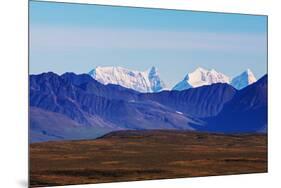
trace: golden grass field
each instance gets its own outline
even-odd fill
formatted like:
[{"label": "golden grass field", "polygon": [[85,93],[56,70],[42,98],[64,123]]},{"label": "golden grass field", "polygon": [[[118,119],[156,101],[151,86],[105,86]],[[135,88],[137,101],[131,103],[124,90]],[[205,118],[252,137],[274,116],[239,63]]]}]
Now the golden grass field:
[{"label": "golden grass field", "polygon": [[157,179],[221,175],[252,173],[260,173],[267,172],[267,135],[251,134],[253,135],[232,135],[214,134],[180,131],[121,131],[110,133],[98,139],[92,140],[68,141],[47,142],[30,144],[30,187],[96,183]]}]

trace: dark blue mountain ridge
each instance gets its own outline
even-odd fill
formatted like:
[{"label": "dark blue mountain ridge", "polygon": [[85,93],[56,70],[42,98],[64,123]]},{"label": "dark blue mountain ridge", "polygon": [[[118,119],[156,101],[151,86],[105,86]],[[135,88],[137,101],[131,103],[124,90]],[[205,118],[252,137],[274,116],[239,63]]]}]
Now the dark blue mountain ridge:
[{"label": "dark blue mountain ridge", "polygon": [[[73,73],[66,73],[60,76],[50,72],[38,75],[31,75],[31,79],[39,77],[47,77],[52,76],[57,77],[61,77],[63,84],[71,84],[87,93],[93,94],[109,99],[114,99],[130,101],[148,101],[146,100],[154,101],[174,109],[180,112],[197,118],[201,118],[213,116],[218,114],[224,104],[230,100],[236,94],[236,89],[231,86],[227,84],[213,84],[212,87],[206,86],[190,89],[182,91],[164,91],[157,93],[140,93],[131,89],[128,89],[121,86],[112,84],[104,85],[93,79],[93,78],[86,74],[77,75]],[[42,83],[39,82],[35,85],[39,85]],[[43,78],[39,78],[40,81]]]},{"label": "dark blue mountain ridge", "polygon": [[194,117],[201,118],[211,117],[217,115],[221,110],[225,103],[229,102],[233,98],[237,91],[237,90],[228,84],[222,83],[218,83],[212,85],[197,87],[199,88],[191,88],[186,90],[180,91],[173,90],[169,91],[163,91],[159,93],[154,93],[142,94],[140,98],[148,100],[147,99],[155,101],[172,108],[183,113],[188,114]]},{"label": "dark blue mountain ridge", "polygon": [[36,75],[30,75],[30,86],[36,85],[37,86],[44,82],[52,82],[53,79],[57,79],[61,78],[60,81],[66,84],[69,84],[78,87],[86,92],[91,93],[95,93],[95,95],[105,97],[111,99],[125,99],[123,98],[131,99],[135,99],[139,93],[139,92],[136,91],[131,89],[125,88],[121,86],[112,84],[104,85],[97,81],[87,74],[77,74],[69,72],[65,73],[60,76],[52,72],[47,72],[49,73],[44,73]]},{"label": "dark blue mountain ridge", "polygon": [[[116,85],[109,84],[103,85],[86,74],[77,75],[73,73],[66,73],[60,76],[51,72],[35,75],[30,75],[29,79],[30,83],[30,106],[32,110],[30,113],[30,126],[33,132],[32,136],[34,141],[59,139],[82,139],[86,129],[93,131],[104,132],[123,129],[180,129],[193,130],[214,131],[218,125],[215,126],[215,117],[219,116],[235,106],[239,109],[242,104],[245,104],[245,109],[250,105],[246,102],[258,97],[254,96],[259,94],[262,101],[264,97],[259,92],[266,87],[248,87],[242,90],[238,91],[228,84],[216,84],[194,88],[182,91],[164,91],[157,93],[142,93]],[[50,124],[40,120],[47,116],[53,124],[59,124],[60,129],[50,129]],[[256,109],[260,110],[260,105],[255,105]],[[219,131],[224,131],[222,124]],[[267,110],[267,99],[262,106],[266,105]],[[246,101],[240,104],[242,98]],[[249,108],[249,113],[255,108]],[[236,132],[243,132],[244,128]],[[228,121],[219,120],[223,123]],[[254,118],[251,116],[244,118]],[[68,124],[75,125],[70,127]],[[89,138],[89,134],[85,137]]]},{"label": "dark blue mountain ridge", "polygon": [[263,133],[267,132],[268,120],[268,76],[266,75],[253,84],[243,89],[238,91],[231,101],[225,104],[222,110],[217,116],[210,118],[205,119],[206,122],[208,122],[208,126],[204,127],[199,127],[198,131],[201,130],[215,132],[231,133],[242,132],[246,133],[257,132]]},{"label": "dark blue mountain ridge", "polygon": [[[94,80],[82,75],[77,77],[73,74],[65,74],[61,76],[53,73],[45,73],[43,74],[30,76],[30,107],[34,110],[30,115],[31,123],[30,127],[37,130],[36,135],[40,135],[38,131],[39,124],[40,114],[46,115],[49,112],[55,113],[56,119],[62,119],[66,122],[66,118],[76,122],[77,131],[82,126],[92,128],[102,128],[114,130],[127,129],[181,129],[194,130],[190,125],[200,124],[201,121],[176,112],[175,110],[160,104],[153,101],[134,100],[132,99],[140,93],[118,86],[108,85],[103,85]],[[62,139],[66,138],[63,132],[50,133],[43,129],[44,126],[40,126],[45,135],[52,135],[52,138],[57,138]],[[39,108],[45,111],[34,115]],[[100,96],[103,92],[107,92],[104,97]],[[49,114],[48,118],[53,118]],[[37,122],[36,126],[32,122]],[[65,125],[65,129],[70,128]],[[130,94],[133,96],[127,98]],[[65,117],[62,118],[59,114]],[[52,121],[58,123],[58,121]]]}]

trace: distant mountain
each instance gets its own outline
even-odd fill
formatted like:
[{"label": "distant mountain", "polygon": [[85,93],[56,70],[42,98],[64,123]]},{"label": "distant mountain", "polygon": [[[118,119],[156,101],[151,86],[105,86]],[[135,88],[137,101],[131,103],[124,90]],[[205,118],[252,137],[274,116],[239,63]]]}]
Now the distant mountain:
[{"label": "distant mountain", "polygon": [[233,78],[231,82],[231,85],[237,89],[242,89],[247,86],[257,81],[256,80],[256,79],[254,75],[250,69],[248,69],[239,75]]},{"label": "distant mountain", "polygon": [[198,87],[206,85],[209,85],[217,83],[228,83],[230,82],[230,78],[222,73],[218,72],[217,71],[213,69],[209,70],[199,67],[194,71],[186,75],[183,80],[176,84],[173,88],[173,90],[176,90],[181,91],[186,89]]},{"label": "distant mountain", "polygon": [[166,89],[166,84],[162,81],[164,80],[161,80],[158,72],[156,68],[153,66],[148,72],[148,79],[150,84],[151,90],[151,91],[156,92],[162,91],[162,90]]},{"label": "distant mountain", "polygon": [[[166,85],[160,77],[158,72],[156,68],[154,67],[144,72],[131,70],[120,67],[97,67],[88,73],[92,77],[99,82],[105,85],[111,84],[112,85],[117,85],[143,93],[150,93],[159,92],[164,90],[168,90]],[[192,72],[187,74],[182,81],[178,82],[172,89],[173,90],[181,91],[186,89],[193,88],[220,83],[224,83],[231,84],[235,88],[239,90],[257,81],[252,71],[248,69],[239,75],[232,79],[224,74],[213,69],[209,70],[199,67]]]},{"label": "distant mountain", "polygon": [[140,92],[158,92],[162,90],[166,87],[163,81],[161,80],[156,68],[154,67],[148,70],[143,72],[139,71],[135,71],[127,69],[120,67],[96,67],[96,68],[90,71],[89,74],[90,75],[96,80],[103,84],[113,84],[122,86],[128,88],[133,89]]},{"label": "distant mountain", "polygon": [[77,75],[73,73],[66,73],[61,76],[51,72],[37,75],[29,75],[30,91],[30,131],[31,141],[64,140],[90,138],[94,138],[108,132],[116,130],[174,129],[219,132],[259,132],[266,131],[267,127],[267,76],[241,90],[237,90],[227,83],[219,83],[203,86],[182,91],[163,91],[155,93],[143,93],[117,85],[109,84],[105,85],[97,81],[87,74]]},{"label": "distant mountain", "polygon": [[217,132],[222,132],[226,133],[230,132],[267,132],[268,110],[268,99],[267,86],[268,88],[267,79],[267,75],[263,76],[263,77],[253,84],[248,86],[241,90],[239,90],[233,98],[233,99],[226,103],[220,113],[217,116],[204,120],[208,122],[208,126],[207,126],[199,130],[203,130]]}]

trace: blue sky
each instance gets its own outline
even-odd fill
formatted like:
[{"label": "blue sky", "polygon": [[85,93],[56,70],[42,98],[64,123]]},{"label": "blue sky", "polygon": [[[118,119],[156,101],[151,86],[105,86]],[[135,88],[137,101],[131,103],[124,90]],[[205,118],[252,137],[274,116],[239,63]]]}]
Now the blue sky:
[{"label": "blue sky", "polygon": [[267,35],[266,27],[267,17],[261,16],[200,12],[120,7],[74,4],[43,2],[30,1],[30,73],[35,74],[43,72],[52,71],[60,74],[65,72],[86,73],[97,66],[120,66],[135,70],[146,70],[153,66],[157,67],[161,76],[168,85],[172,86],[179,81],[188,73],[200,66],[209,69],[213,68],[233,77],[250,67],[258,79],[267,72]]}]

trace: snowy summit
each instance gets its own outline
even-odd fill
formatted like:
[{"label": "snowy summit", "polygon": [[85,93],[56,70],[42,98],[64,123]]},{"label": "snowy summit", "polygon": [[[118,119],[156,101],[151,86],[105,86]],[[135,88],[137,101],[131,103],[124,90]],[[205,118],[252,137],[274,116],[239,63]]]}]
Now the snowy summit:
[{"label": "snowy summit", "polygon": [[242,89],[247,86],[257,81],[253,73],[250,69],[248,69],[239,75],[233,78],[231,82],[231,85],[237,89]]},{"label": "snowy summit", "polygon": [[130,70],[122,67],[118,67],[110,66],[108,67],[97,67],[89,72],[89,76],[90,75],[96,80],[103,84],[114,84],[122,86],[128,88],[133,89],[140,92],[158,92],[164,89],[165,85],[163,81],[161,80],[156,68],[154,67],[146,71],[141,72],[141,71]]},{"label": "snowy summit", "polygon": [[183,80],[176,84],[173,88],[173,90],[179,90],[179,91],[191,88],[199,87],[205,85],[210,85],[216,83],[230,83],[230,78],[222,73],[218,72],[217,71],[213,69],[209,70],[199,67],[194,71],[186,75]]}]

